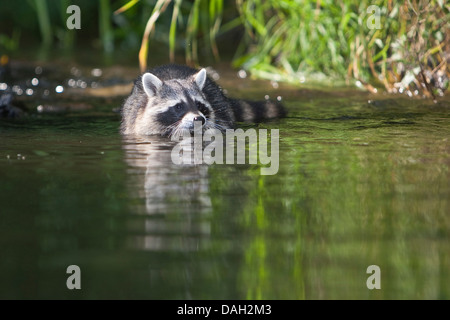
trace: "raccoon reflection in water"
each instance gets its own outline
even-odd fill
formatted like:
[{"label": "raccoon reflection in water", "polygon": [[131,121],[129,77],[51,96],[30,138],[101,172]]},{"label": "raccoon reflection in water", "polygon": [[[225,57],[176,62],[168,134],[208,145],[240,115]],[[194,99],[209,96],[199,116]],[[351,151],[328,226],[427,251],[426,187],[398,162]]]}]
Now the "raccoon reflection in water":
[{"label": "raccoon reflection in water", "polygon": [[[129,167],[128,174],[129,180],[128,187],[131,195],[136,195],[140,200],[145,199],[145,206],[139,206],[132,208],[132,212],[143,213],[150,216],[144,219],[130,220],[133,224],[130,229],[145,235],[131,237],[131,246],[137,248],[145,250],[153,250],[180,249],[184,251],[188,251],[196,249],[204,236],[210,236],[210,225],[208,220],[201,218],[211,213],[211,201],[209,195],[209,187],[208,168],[207,164],[195,165],[174,165],[171,160],[171,151],[176,143],[160,136],[124,137],[123,146],[125,153],[125,160]],[[167,214],[177,218],[171,220],[164,219]],[[179,236],[166,236],[168,232]]]}]

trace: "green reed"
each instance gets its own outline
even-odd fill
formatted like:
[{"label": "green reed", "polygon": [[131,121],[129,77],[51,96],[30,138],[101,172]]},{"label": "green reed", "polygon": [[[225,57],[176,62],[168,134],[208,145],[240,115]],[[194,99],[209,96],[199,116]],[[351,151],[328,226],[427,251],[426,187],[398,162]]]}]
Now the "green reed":
[{"label": "green reed", "polygon": [[38,20],[43,43],[46,47],[52,43],[52,38],[53,34],[52,32],[51,23],[49,17],[47,1],[45,0],[34,0],[34,4],[37,15]]},{"label": "green reed", "polygon": [[[215,59],[219,60],[219,50],[216,42],[217,36],[236,28],[242,30],[242,38],[233,60],[233,66],[250,71],[253,76],[279,81],[286,81],[299,84],[308,81],[315,81],[335,83],[340,80],[353,81],[373,92],[377,92],[376,87],[384,86],[388,92],[405,91],[435,97],[436,92],[442,94],[448,85],[449,68],[447,55],[450,49],[449,6],[438,0],[415,0],[399,1],[385,0],[363,1],[345,0],[338,1],[326,0],[235,0],[234,17],[222,25],[225,1],[221,0],[198,0],[190,1],[176,0],[170,8],[172,15],[170,22],[169,42],[170,60],[174,60],[176,37],[185,38],[185,57],[188,64],[198,64],[199,41],[202,40],[202,49],[207,48]],[[160,11],[155,19],[155,11],[148,21],[153,18],[152,25],[158,28]],[[150,34],[146,33],[142,42],[147,46]],[[140,59],[142,70],[147,66],[141,54]],[[159,0],[155,7],[160,3],[170,4],[171,0]],[[447,79],[437,84],[442,75]],[[188,21],[182,24],[186,19],[181,19],[184,13]],[[434,82],[436,89],[427,85]],[[231,2],[226,2],[228,9]]]},{"label": "green reed", "polygon": [[112,14],[111,10],[110,1],[108,0],[100,0],[99,17],[99,30],[102,43],[105,52],[112,52],[114,49],[114,44],[113,33],[111,23],[111,18]]},{"label": "green reed", "polygon": [[[405,90],[420,91],[425,95],[434,96],[434,91],[428,87],[424,89],[422,84],[438,81],[437,74],[449,76],[448,55],[450,51],[450,20],[449,6],[442,1],[424,0],[392,1],[393,0],[357,1],[306,0],[302,1],[286,0],[282,1],[268,0],[237,0],[237,7],[245,29],[245,33],[233,66],[249,70],[258,77],[300,83],[308,79],[348,79],[354,79],[371,91],[377,91],[369,82],[385,87],[389,92],[395,92],[401,83]],[[376,19],[378,26],[371,25],[375,12],[368,10],[374,4],[378,10]],[[449,82],[437,84],[437,88],[445,89]],[[425,78],[424,69],[429,71]]]},{"label": "green reed", "polygon": [[[198,62],[198,43],[199,39],[203,38],[202,44],[207,47],[216,60],[219,60],[219,50],[216,42],[216,38],[220,31],[222,20],[224,4],[224,0],[196,0],[192,1],[174,0],[157,0],[154,6],[152,13],[148,19],[143,36],[139,55],[139,59],[141,70],[145,70],[147,66],[148,48],[152,34],[157,33],[156,29],[161,16],[169,6],[172,12],[170,21],[168,41],[169,49],[169,57],[170,61],[175,61],[176,42],[180,32],[185,40],[185,56],[188,64],[194,64]],[[133,7],[139,1],[133,0],[126,3],[114,13],[118,14],[122,13]]]},{"label": "green reed", "polygon": [[[423,94],[433,98],[446,90],[450,76],[450,7],[444,0],[360,0],[236,0],[232,1],[216,0],[122,0],[113,1],[108,0],[92,1],[80,0],[84,16],[98,9],[98,22],[83,21],[83,28],[93,28],[93,22],[98,24],[100,41],[104,50],[110,52],[114,50],[114,44],[126,42],[131,46],[136,44],[135,38],[141,38],[140,44],[139,61],[141,69],[145,69],[153,46],[159,46],[162,42],[168,46],[168,61],[175,61],[176,53],[184,53],[186,64],[195,65],[208,54],[218,62],[222,48],[234,51],[232,66],[249,71],[252,76],[297,84],[316,81],[334,83],[338,81],[358,84],[373,92],[380,88],[393,92],[403,92]],[[53,40],[53,34],[68,47],[74,45],[74,34],[66,31],[60,20],[52,19],[51,11],[46,0],[28,0],[35,10],[43,45],[49,45]],[[239,45],[228,45],[222,41],[225,34],[233,34],[233,38],[240,38]],[[69,2],[65,0],[58,2],[64,20],[64,8]],[[8,45],[9,35],[2,35],[3,43]],[[376,13],[377,27],[370,27]],[[367,10],[374,5],[379,12]],[[22,13],[24,8],[13,3]]]}]

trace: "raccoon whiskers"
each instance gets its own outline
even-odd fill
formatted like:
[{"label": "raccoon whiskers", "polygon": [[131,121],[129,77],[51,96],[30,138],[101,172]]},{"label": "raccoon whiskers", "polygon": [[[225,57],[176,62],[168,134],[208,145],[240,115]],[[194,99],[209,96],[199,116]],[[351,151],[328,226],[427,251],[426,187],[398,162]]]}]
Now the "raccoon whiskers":
[{"label": "raccoon whiskers", "polygon": [[171,137],[191,134],[193,130],[191,121],[200,119],[203,124],[202,130],[215,129],[223,132],[234,127],[234,122],[259,122],[265,119],[272,119],[278,116],[282,117],[287,114],[281,104],[264,101],[256,101],[240,100],[227,97],[216,83],[207,76],[205,69],[196,70],[187,66],[175,65],[165,65],[151,69],[138,77],[135,81],[131,94],[124,102],[121,113],[122,114],[121,133],[126,134],[148,135],[155,134]]},{"label": "raccoon whiskers", "polygon": [[170,125],[169,125],[164,129],[163,134],[166,134],[174,129],[180,124],[181,120],[179,120],[174,123]]},{"label": "raccoon whiskers", "polygon": [[192,134],[191,133],[190,129],[185,128],[182,124],[182,121],[178,121],[172,125],[174,130],[173,129],[171,133],[169,133],[169,136],[170,138],[183,136],[188,135]]},{"label": "raccoon whiskers", "polygon": [[218,120],[220,119],[216,119],[213,121],[209,121],[213,123],[219,127],[224,128],[222,129],[226,129],[230,128],[229,123],[228,121]]},{"label": "raccoon whiskers", "polygon": [[224,120],[216,119],[209,121],[215,123],[222,123],[227,124],[228,122]]},{"label": "raccoon whiskers", "polygon": [[[174,123],[168,126],[164,129],[163,135],[166,135],[170,137],[179,135],[179,134],[182,128],[183,129],[181,124],[183,120],[179,120]],[[183,134],[182,132],[181,134]]]},{"label": "raccoon whiskers", "polygon": [[207,120],[206,124],[205,122],[205,129],[216,129],[222,132],[224,132],[228,127],[223,126],[217,123],[210,121]]}]

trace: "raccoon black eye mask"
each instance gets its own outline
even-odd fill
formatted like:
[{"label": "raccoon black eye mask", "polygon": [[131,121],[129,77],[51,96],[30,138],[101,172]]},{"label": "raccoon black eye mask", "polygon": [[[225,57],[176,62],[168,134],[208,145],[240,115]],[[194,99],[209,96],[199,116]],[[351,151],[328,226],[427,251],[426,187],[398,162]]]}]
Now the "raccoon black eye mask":
[{"label": "raccoon black eye mask", "polygon": [[235,99],[227,97],[219,86],[207,76],[205,68],[200,70],[180,65],[164,65],[150,70],[136,79],[130,96],[125,100],[122,110],[121,134],[150,135],[160,135],[167,136],[180,135],[188,130],[192,131],[194,127],[194,122],[199,121],[202,125],[204,130],[214,128],[222,131],[234,127],[234,122],[260,122],[264,120],[285,116],[286,112],[283,106],[278,102],[266,101],[248,101]]}]

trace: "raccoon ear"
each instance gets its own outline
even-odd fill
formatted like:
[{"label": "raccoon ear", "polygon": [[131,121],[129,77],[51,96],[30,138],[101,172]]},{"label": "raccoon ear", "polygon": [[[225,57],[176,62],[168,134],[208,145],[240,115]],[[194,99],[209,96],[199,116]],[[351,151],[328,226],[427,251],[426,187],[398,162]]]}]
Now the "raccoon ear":
[{"label": "raccoon ear", "polygon": [[145,73],[142,77],[142,81],[144,90],[149,97],[156,95],[156,93],[161,87],[163,83],[162,82],[159,78],[154,75],[150,73]]},{"label": "raccoon ear", "polygon": [[198,73],[194,75],[194,79],[196,83],[200,89],[203,89],[206,79],[206,69],[204,68],[202,68]]}]

